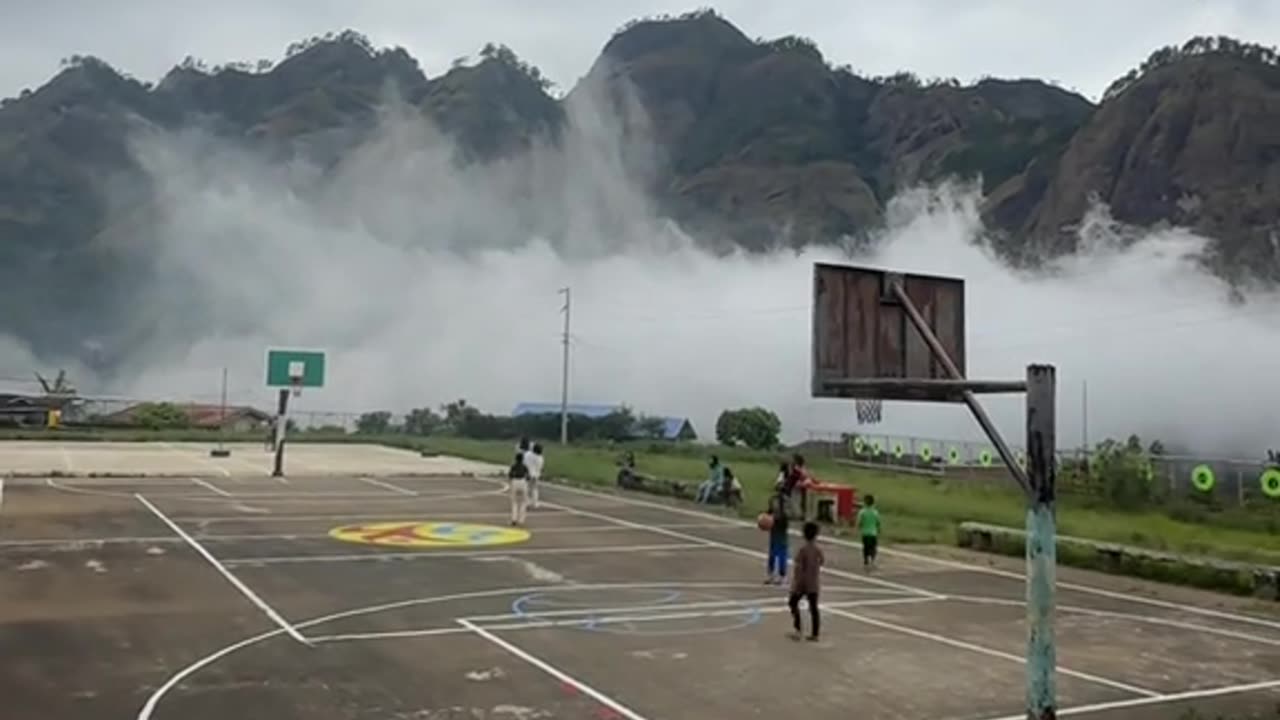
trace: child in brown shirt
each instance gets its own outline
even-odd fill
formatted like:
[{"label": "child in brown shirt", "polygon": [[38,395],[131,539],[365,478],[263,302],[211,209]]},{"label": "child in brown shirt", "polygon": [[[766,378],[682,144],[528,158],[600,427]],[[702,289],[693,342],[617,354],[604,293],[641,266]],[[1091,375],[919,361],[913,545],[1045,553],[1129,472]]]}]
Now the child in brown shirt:
[{"label": "child in brown shirt", "polygon": [[802,595],[807,600],[811,621],[811,631],[806,640],[817,641],[819,636],[820,620],[818,605],[818,598],[820,587],[820,572],[825,560],[822,550],[816,543],[819,528],[816,522],[806,522],[803,527],[804,545],[797,551],[794,561],[792,588],[788,601],[793,621],[794,633],[793,637],[798,640],[801,636],[802,628],[799,606]]}]

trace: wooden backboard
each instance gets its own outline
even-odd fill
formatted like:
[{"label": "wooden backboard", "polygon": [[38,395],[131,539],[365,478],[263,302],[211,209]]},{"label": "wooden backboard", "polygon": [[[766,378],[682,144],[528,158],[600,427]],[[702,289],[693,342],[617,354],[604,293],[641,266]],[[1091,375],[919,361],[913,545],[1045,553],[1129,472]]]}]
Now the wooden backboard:
[{"label": "wooden backboard", "polygon": [[966,375],[964,285],[962,279],[894,273],[882,269],[815,263],[814,271],[812,396],[817,397],[875,397],[888,400],[920,400],[923,396],[905,385],[883,388],[871,393],[832,386],[831,381],[864,379],[951,380],[913,324],[900,301],[891,292],[890,277],[898,277],[911,300],[961,373]]}]

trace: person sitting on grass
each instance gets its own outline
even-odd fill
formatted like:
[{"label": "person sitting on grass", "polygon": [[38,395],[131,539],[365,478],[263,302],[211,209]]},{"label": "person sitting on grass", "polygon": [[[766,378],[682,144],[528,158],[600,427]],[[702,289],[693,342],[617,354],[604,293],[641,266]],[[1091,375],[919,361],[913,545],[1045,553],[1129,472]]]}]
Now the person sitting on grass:
[{"label": "person sitting on grass", "polygon": [[743,497],[743,489],[741,484],[734,474],[729,466],[725,466],[723,472],[723,477],[721,493],[721,498],[724,504],[728,507],[737,507],[742,503]]},{"label": "person sitting on grass", "polygon": [[703,504],[710,502],[714,493],[722,487],[723,479],[723,468],[717,455],[711,455],[709,463],[710,473],[708,479],[702,483],[699,487],[696,498],[696,502]]}]

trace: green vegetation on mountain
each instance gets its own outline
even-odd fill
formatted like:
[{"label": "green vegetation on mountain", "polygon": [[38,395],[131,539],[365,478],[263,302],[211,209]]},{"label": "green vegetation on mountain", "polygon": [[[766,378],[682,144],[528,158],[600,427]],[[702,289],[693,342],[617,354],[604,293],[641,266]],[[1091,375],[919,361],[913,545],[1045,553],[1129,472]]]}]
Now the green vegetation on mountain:
[{"label": "green vegetation on mountain", "polygon": [[[347,31],[294,43],[281,61],[261,60],[211,67],[189,57],[153,86],[122,74],[97,57],[73,56],[47,85],[0,102],[0,283],[17,296],[40,299],[10,304],[0,327],[43,351],[86,353],[66,339],[99,337],[106,329],[145,333],[127,321],[141,280],[150,273],[157,188],[137,156],[136,139],[150,132],[196,128],[276,158],[304,158],[328,172],[372,136],[393,104],[453,139],[457,165],[511,163],[516,198],[554,174],[579,172],[572,161],[516,163],[532,151],[560,146],[574,132],[595,148],[601,116],[615,117],[622,164],[648,189],[656,208],[710,246],[755,249],[866,241],[882,224],[887,202],[902,189],[952,178],[981,179],[984,217],[1008,259],[1028,263],[1075,250],[1080,223],[1099,200],[1118,223],[1144,227],[1172,224],[1191,228],[1214,238],[1206,264],[1231,279],[1280,279],[1276,234],[1280,224],[1280,77],[1276,50],[1224,38],[1195,38],[1179,48],[1162,48],[1107,89],[1101,104],[1035,79],[922,80],[908,72],[873,78],[833,64],[807,38],[751,39],[714,11],[702,10],[678,16],[637,20],[617,31],[582,80],[559,99],[542,73],[504,46],[492,43],[435,79],[427,77],[404,48],[379,49],[359,33]],[[553,238],[572,223],[552,212],[525,210],[528,235]],[[432,187],[405,188],[429,197]]]}]

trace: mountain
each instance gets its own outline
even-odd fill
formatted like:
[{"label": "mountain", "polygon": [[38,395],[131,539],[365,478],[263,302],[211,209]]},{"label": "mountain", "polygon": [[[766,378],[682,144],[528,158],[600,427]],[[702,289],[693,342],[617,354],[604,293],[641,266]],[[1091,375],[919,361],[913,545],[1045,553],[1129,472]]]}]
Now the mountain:
[{"label": "mountain", "polygon": [[[610,38],[586,75],[562,99],[552,97],[548,80],[503,45],[486,45],[475,62],[459,61],[441,77],[428,78],[404,48],[379,49],[353,30],[295,43],[281,60],[209,68],[189,57],[153,86],[123,75],[102,60],[74,55],[47,85],[0,102],[0,284],[22,301],[9,303],[0,331],[28,341],[39,353],[87,353],[79,338],[146,333],[136,315],[139,285],[152,272],[159,189],[140,164],[135,141],[150,134],[197,128],[272,158],[308,160],[325,172],[338,172],[356,147],[371,138],[394,101],[453,139],[457,167],[498,165],[562,143],[570,131],[599,132],[580,109],[588,98],[612,112],[624,164],[660,210],[710,247],[762,250],[819,243],[866,243],[881,224],[888,200],[899,190],[952,177],[982,180],[984,218],[1009,262],[1032,264],[1077,249],[1080,224],[1099,200],[1119,226],[1183,225],[1214,238],[1207,264],[1227,278],[1280,280],[1276,230],[1280,219],[1280,77],[1276,51],[1223,38],[1194,38],[1182,47],[1161,49],[1110,87],[1100,104],[1038,79],[924,82],[910,73],[868,78],[832,63],[806,38],[753,39],[712,11],[631,22]],[[532,211],[527,232],[553,239],[571,221]],[[531,197],[540,172],[569,172],[532,163],[512,197]]]}]

